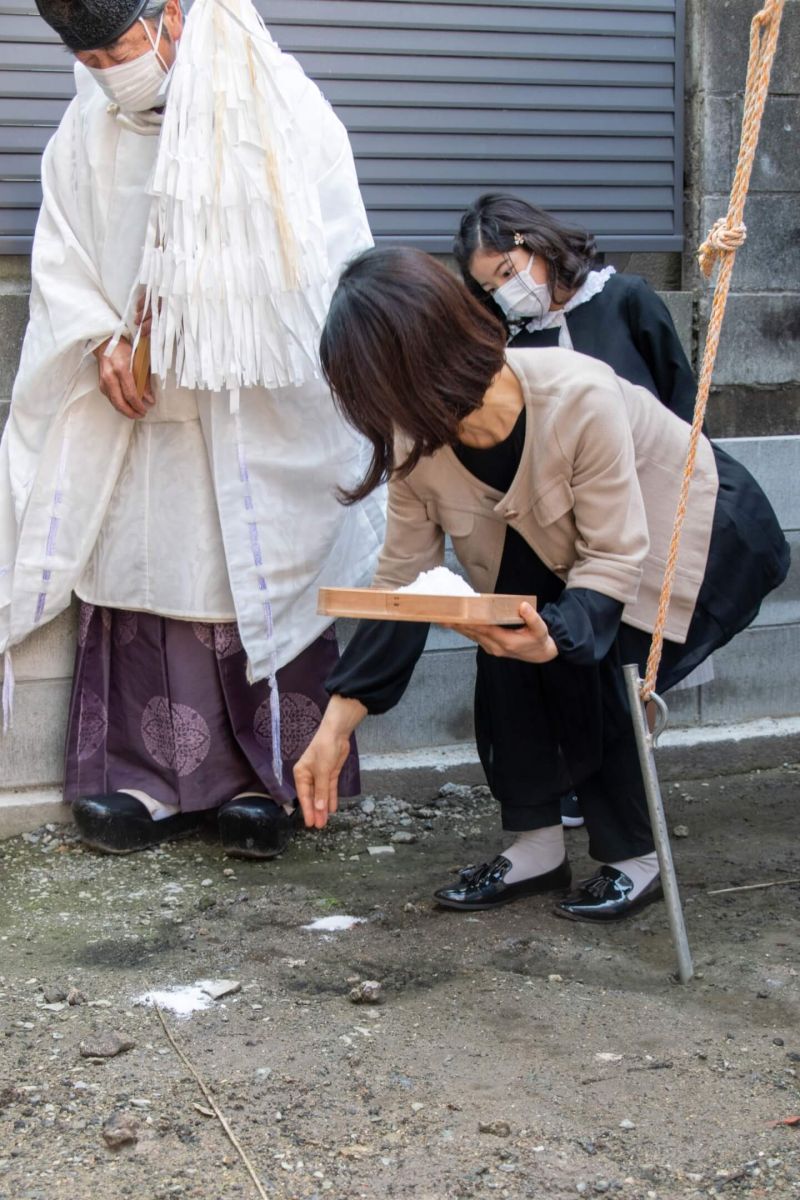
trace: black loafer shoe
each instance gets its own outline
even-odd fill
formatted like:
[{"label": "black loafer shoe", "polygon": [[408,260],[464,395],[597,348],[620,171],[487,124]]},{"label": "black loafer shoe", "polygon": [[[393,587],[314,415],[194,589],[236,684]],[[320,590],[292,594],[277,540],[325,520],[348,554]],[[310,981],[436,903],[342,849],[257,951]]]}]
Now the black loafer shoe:
[{"label": "black loafer shoe", "polygon": [[128,854],[172,840],[189,836],[199,829],[203,821],[203,813],[180,814],[160,820],[153,820],[146,806],[134,797],[124,793],[78,797],[72,806],[72,814],[83,842],[93,849],[110,854]]},{"label": "black loafer shoe", "polygon": [[433,895],[440,906],[454,909],[474,911],[485,910],[506,904],[521,898],[556,890],[566,890],[571,884],[571,869],[566,859],[552,871],[507,885],[503,880],[511,867],[510,860],[498,855],[491,863],[460,871],[460,882],[456,887],[439,889]]},{"label": "black loafer shoe", "polygon": [[660,876],[656,876],[634,900],[628,898],[634,883],[626,874],[605,864],[595,876],[581,884],[578,890],[556,906],[555,914],[574,920],[593,922],[606,922],[624,919],[650,904],[663,898]]},{"label": "black loafer shoe", "polygon": [[299,818],[299,807],[289,816],[282,807],[268,797],[246,796],[232,800],[219,810],[218,825],[224,851],[231,856],[259,859],[271,859],[283,852],[293,837]]}]

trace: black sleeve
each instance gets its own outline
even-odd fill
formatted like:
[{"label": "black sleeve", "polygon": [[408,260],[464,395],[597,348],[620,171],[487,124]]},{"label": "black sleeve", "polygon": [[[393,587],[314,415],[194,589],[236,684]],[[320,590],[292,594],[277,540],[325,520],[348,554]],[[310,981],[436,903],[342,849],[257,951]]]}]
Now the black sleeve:
[{"label": "black sleeve", "polygon": [[337,665],[325,684],[327,692],[359,700],[371,714],[381,714],[395,706],[403,696],[418,661],[424,649],[429,627],[428,623],[360,620]]},{"label": "black sleeve", "polygon": [[544,605],[541,610],[541,616],[547,625],[562,658],[577,666],[595,665],[607,655],[617,634],[624,605],[619,601],[589,588],[565,588],[557,601]]},{"label": "black sleeve", "polygon": [[688,423],[692,423],[697,387],[695,378],[666,305],[644,280],[632,279],[627,295],[627,310],[632,339],[649,368],[663,404]]}]

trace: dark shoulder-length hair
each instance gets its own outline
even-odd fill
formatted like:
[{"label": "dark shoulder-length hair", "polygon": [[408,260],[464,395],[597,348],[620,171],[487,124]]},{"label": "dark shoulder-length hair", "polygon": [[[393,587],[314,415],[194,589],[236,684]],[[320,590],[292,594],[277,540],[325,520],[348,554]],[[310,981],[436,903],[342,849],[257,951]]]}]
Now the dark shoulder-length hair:
[{"label": "dark shoulder-length hair", "polygon": [[[504,363],[505,332],[499,322],[489,315],[448,268],[423,252],[408,248],[371,249],[357,257],[343,272],[331,302],[320,345],[321,366],[337,406],[347,421],[372,444],[372,459],[364,478],[352,490],[339,492],[343,504],[357,503],[390,477],[405,478],[420,459],[457,440],[459,423],[482,404],[485,393]],[[412,448],[399,465],[395,456],[395,437],[400,432]]]},{"label": "dark shoulder-length hair", "polygon": [[551,290],[573,292],[583,284],[598,258],[595,238],[589,232],[564,225],[546,211],[512,195],[500,193],[488,193],[479,197],[463,215],[454,242],[453,252],[468,289],[494,314],[501,315],[493,300],[470,275],[470,265],[476,251],[507,253],[522,245],[546,263]]}]

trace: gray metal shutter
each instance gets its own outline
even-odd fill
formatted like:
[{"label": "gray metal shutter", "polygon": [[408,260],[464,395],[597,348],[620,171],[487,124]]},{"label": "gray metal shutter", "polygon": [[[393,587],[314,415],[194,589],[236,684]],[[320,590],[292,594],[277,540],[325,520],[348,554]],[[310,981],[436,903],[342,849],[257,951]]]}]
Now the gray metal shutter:
[{"label": "gray metal shutter", "polygon": [[[471,0],[256,0],[278,43],[296,56],[323,89],[350,131],[364,196],[377,239],[415,244],[433,251],[448,251],[460,212],[483,190],[511,190],[597,233],[605,250],[669,250],[682,248],[683,0],[512,0],[486,4]],[[0,0],[0,252],[26,251],[38,202],[38,156],[72,89],[70,56],[53,41],[30,0]]]}]

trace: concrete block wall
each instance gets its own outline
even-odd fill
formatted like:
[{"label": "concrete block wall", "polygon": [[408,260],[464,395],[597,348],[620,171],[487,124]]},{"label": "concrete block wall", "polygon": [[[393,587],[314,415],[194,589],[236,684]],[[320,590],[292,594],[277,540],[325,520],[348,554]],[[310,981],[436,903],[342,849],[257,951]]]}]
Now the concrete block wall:
[{"label": "concrete block wall", "polygon": [[[715,398],[708,418],[713,434],[800,433],[800,147],[800,0],[787,0],[745,215],[748,238],[738,253],[715,373]],[[753,0],[689,0],[687,7],[687,69],[686,248],[682,285],[698,296],[698,343],[703,343],[712,295],[696,264],[694,252],[717,218],[725,214],[739,147],[750,22],[759,5]]]},{"label": "concrete block wall", "polygon": [[5,423],[15,375],[19,359],[19,353],[28,316],[28,300],[30,288],[29,264],[27,259],[11,257],[0,258],[0,432]]}]

